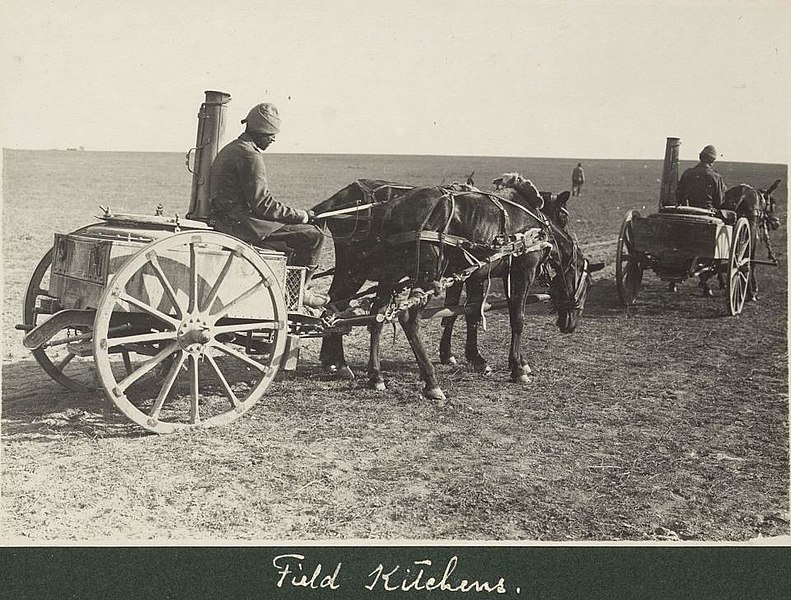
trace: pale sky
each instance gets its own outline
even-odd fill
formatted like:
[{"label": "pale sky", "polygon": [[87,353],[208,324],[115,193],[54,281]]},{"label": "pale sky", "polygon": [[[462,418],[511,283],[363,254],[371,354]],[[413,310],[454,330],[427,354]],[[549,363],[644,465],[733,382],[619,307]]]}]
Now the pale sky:
[{"label": "pale sky", "polygon": [[791,3],[785,0],[640,2],[493,0],[220,0],[51,0],[4,0],[0,6],[0,143],[3,147],[41,149],[84,146],[88,150],[186,151],[195,141],[197,111],[207,88],[231,93],[225,142],[241,133],[239,121],[257,101],[276,102],[284,123],[272,152],[478,155],[579,158],[662,158],[666,136],[682,137],[682,159],[693,160],[704,144],[714,143],[724,160],[789,163],[789,142]]}]

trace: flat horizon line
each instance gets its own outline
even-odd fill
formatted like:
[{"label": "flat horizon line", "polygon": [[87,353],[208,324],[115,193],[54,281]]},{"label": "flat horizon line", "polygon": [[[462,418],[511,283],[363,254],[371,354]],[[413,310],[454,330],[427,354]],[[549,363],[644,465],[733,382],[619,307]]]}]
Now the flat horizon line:
[{"label": "flat horizon line", "polygon": [[[467,158],[502,159],[519,159],[562,160],[574,162],[607,160],[638,161],[653,161],[662,162],[664,158],[647,158],[639,157],[635,158],[617,157],[581,157],[547,156],[493,155],[459,154],[426,154],[365,152],[274,152],[268,151],[267,156],[381,156],[414,157]],[[2,151],[29,152],[110,153],[163,154],[175,154],[184,155],[183,151],[165,150],[95,150],[83,148],[18,148],[2,147]],[[784,166],[788,167],[788,163],[741,160],[718,159],[717,163],[733,163],[767,165]],[[697,162],[697,159],[679,159],[683,162]]]}]

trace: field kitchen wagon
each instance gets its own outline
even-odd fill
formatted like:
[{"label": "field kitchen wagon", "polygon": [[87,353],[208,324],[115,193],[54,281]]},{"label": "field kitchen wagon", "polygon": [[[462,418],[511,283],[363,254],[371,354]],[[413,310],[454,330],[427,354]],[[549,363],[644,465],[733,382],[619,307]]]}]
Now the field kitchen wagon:
[{"label": "field kitchen wagon", "polygon": [[[35,268],[24,297],[23,322],[16,327],[26,332],[23,342],[50,377],[72,391],[87,393],[100,387],[111,402],[131,421],[155,433],[167,433],[182,429],[226,424],[240,417],[261,398],[279,371],[296,369],[300,338],[349,333],[352,327],[391,320],[410,306],[410,299],[374,314],[324,312],[316,317],[303,307],[305,268],[288,266],[286,254],[256,247],[213,229],[208,221],[210,169],[224,131],[226,105],[231,95],[208,90],[198,113],[197,145],[187,153],[187,166],[193,174],[189,211],[185,217],[167,216],[160,205],[150,215],[117,213],[103,206],[97,222],[67,234],[55,234],[54,243]],[[510,252],[519,253],[531,250],[526,238],[495,250],[487,260],[493,261]],[[424,309],[425,316],[437,318],[465,312],[465,306]],[[472,273],[471,268],[443,279],[444,286],[463,280]],[[322,213],[320,217],[371,208],[367,205]],[[533,294],[527,302],[546,301],[548,294]]]},{"label": "field kitchen wagon", "polygon": [[[318,319],[301,314],[305,268],[287,266],[284,253],[253,247],[233,237],[215,231],[207,224],[209,171],[222,137],[229,94],[208,91],[199,111],[197,145],[187,153],[187,164],[194,164],[190,207],[186,218],[164,216],[159,206],[153,215],[119,214],[104,208],[98,222],[67,234],[55,234],[54,244],[37,265],[24,297],[23,322],[18,328],[27,331],[23,344],[32,351],[36,360],[52,378],[72,391],[85,392],[100,386],[113,404],[132,421],[153,432],[166,433],[182,428],[223,424],[235,420],[259,400],[280,368],[295,369],[300,332],[318,324]],[[185,372],[187,381],[176,381]]]},{"label": "field kitchen wagon", "polygon": [[751,269],[755,263],[776,266],[776,261],[761,261],[751,257],[752,239],[749,220],[730,211],[676,205],[675,199],[678,180],[679,138],[667,138],[658,212],[644,217],[634,210],[628,211],[622,223],[616,251],[616,287],[621,304],[626,308],[636,302],[641,288],[643,272],[650,269],[672,288],[689,277],[717,275],[724,280],[728,313],[733,316],[740,314],[746,299]]}]

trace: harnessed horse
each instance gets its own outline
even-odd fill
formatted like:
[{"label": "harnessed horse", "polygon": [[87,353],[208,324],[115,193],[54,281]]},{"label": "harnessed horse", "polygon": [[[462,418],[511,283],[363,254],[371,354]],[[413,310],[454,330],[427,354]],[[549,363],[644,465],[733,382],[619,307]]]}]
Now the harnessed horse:
[{"label": "harnessed horse", "polygon": [[[740,184],[728,189],[724,196],[722,208],[736,212],[738,217],[745,217],[750,222],[751,240],[751,260],[754,260],[757,247],[757,242],[760,238],[766,246],[769,260],[776,262],[776,258],[769,238],[769,231],[777,230],[781,222],[774,214],[776,202],[772,195],[782,181],[777,178],[767,190],[756,189],[746,184]],[[758,286],[755,276],[755,269],[751,269],[750,279],[748,283],[747,300],[752,301],[757,301]]]},{"label": "harnessed horse", "polygon": [[[403,293],[418,298],[449,274],[467,272],[467,304],[482,305],[486,282],[493,276],[503,276],[506,286],[512,334],[509,361],[512,381],[527,381],[528,367],[520,348],[524,319],[523,310],[528,289],[542,265],[554,271],[548,292],[558,315],[557,325],[562,331],[571,333],[579,322],[590,282],[589,266],[573,239],[536,209],[542,203],[538,190],[528,180],[521,180],[521,186],[502,196],[477,191],[437,187],[424,187],[390,192],[390,201],[369,203],[366,207],[366,230],[358,235],[349,224],[350,218],[345,214],[339,225],[333,218],[326,221],[338,248],[344,255],[341,268],[337,266],[330,292],[331,303],[336,305],[355,294],[366,280],[379,282],[371,312],[386,311],[398,294]],[[410,304],[397,315],[418,362],[426,398],[444,399],[420,335],[420,315],[422,300]],[[379,361],[379,344],[383,323],[379,321],[370,325],[371,339],[368,369],[369,386],[384,390]],[[322,340],[321,361],[327,367],[347,370],[340,334],[330,334]],[[313,209],[319,216],[329,208],[338,208],[338,199],[356,195],[348,187]],[[475,311],[468,319],[468,346],[477,346]]]},{"label": "harnessed horse", "polygon": [[[555,194],[545,191],[540,191],[540,200],[534,200],[535,205],[564,238],[571,238],[567,228],[569,215],[566,205],[570,197],[570,191]],[[491,371],[487,361],[479,352],[477,340],[477,332],[483,320],[480,311],[472,314],[466,310],[466,329],[465,358],[475,371],[488,375]],[[452,350],[453,329],[458,316],[443,317],[441,322],[443,329],[439,350],[441,363],[454,365],[458,362]],[[517,173],[507,173],[492,181],[499,196],[513,200],[520,187],[526,185],[527,180]],[[448,288],[445,299],[445,306],[458,305],[462,291],[462,284]],[[472,298],[468,288],[467,306],[481,306],[478,291],[474,288]],[[526,362],[523,366],[523,373],[517,375],[517,380],[526,381],[531,369]],[[602,268],[604,264],[588,265],[588,273],[594,272]],[[572,332],[575,325],[568,332]]]}]

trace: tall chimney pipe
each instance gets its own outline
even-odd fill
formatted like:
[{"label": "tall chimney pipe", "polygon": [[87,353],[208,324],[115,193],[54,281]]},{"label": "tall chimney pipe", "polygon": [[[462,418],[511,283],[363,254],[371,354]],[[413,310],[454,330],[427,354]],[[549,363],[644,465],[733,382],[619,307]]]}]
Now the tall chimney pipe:
[{"label": "tall chimney pipe", "polygon": [[678,182],[679,149],[681,144],[680,138],[672,137],[668,137],[666,141],[666,146],[664,159],[659,201],[659,207],[676,204],[676,193]]},{"label": "tall chimney pipe", "polygon": [[205,91],[205,99],[200,108],[198,115],[198,124],[194,160],[192,186],[191,190],[189,210],[187,218],[205,221],[209,217],[210,211],[209,184],[211,165],[218,152],[225,127],[225,119],[226,105],[232,99],[229,93],[215,91]]}]

